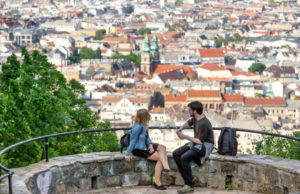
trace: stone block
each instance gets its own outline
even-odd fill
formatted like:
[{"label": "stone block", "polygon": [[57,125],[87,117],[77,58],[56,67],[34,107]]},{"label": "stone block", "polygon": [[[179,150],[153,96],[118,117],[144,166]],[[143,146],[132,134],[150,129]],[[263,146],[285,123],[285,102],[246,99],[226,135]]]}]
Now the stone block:
[{"label": "stone block", "polygon": [[[280,182],[279,186],[290,187],[292,188],[295,187],[295,180],[296,180],[294,176],[290,176],[292,175],[290,173],[282,172],[282,170],[279,174],[279,181],[277,182]],[[299,176],[298,178],[300,178]]]},{"label": "stone block", "polygon": [[194,175],[197,179],[196,183],[195,181],[195,186],[203,187],[207,187],[208,177],[208,175],[206,174],[197,174],[199,175]]},{"label": "stone block", "polygon": [[[274,190],[272,186],[268,184],[262,184],[264,185],[260,185],[258,188],[257,192],[261,193],[262,194],[275,194],[274,192]],[[280,194],[281,193],[276,193],[276,194]]]},{"label": "stone block", "polygon": [[236,173],[236,171],[237,167],[235,163],[223,162],[225,163],[223,163],[220,165],[221,169],[221,173],[228,175],[235,175]]},{"label": "stone block", "polygon": [[98,189],[105,188],[107,185],[107,177],[102,176],[98,176],[96,180],[96,187],[95,185],[96,188],[94,189]]},{"label": "stone block", "polygon": [[176,172],[175,175],[175,185],[181,185],[179,186],[184,185],[184,181],[180,173],[178,172]]},{"label": "stone block", "polygon": [[245,180],[244,178],[244,181],[243,185],[244,191],[259,192],[259,188],[261,184],[260,182]]},{"label": "stone block", "polygon": [[209,173],[214,174],[215,172],[216,174],[219,168],[220,170],[220,163],[217,161],[210,160],[208,165],[208,169]]},{"label": "stone block", "polygon": [[106,177],[106,186],[109,187],[120,186],[121,184],[121,180],[120,176],[116,176],[118,175],[114,176],[110,176]]},{"label": "stone block", "polygon": [[265,183],[272,185],[278,185],[279,175],[278,171],[275,169],[270,170],[270,168],[268,167],[266,168],[264,168],[264,180],[262,180],[266,182]]},{"label": "stone block", "polygon": [[207,185],[208,188],[219,189],[225,189],[225,177],[224,175],[220,175],[214,174],[213,176],[209,175]]},{"label": "stone block", "polygon": [[256,166],[251,165],[239,164],[237,167],[237,176],[244,179],[252,181],[256,180],[254,178],[254,174],[256,170],[255,167]]},{"label": "stone block", "polygon": [[38,174],[34,176],[34,180],[33,178],[34,184],[34,189],[35,193],[41,193],[41,191],[45,191],[47,193],[55,193],[56,191],[57,173],[55,168],[53,168],[49,170]]},{"label": "stone block", "polygon": [[287,194],[287,193],[283,187],[275,186],[273,188],[273,193],[276,194]]},{"label": "stone block", "polygon": [[152,176],[145,172],[142,172],[141,174],[140,172],[139,185],[151,185],[152,183]]},{"label": "stone block", "polygon": [[178,170],[177,165],[174,159],[170,157],[168,157],[169,168],[170,167],[172,169]]},{"label": "stone block", "polygon": [[133,171],[133,167],[132,167],[134,162],[133,161],[129,162],[127,162],[124,160],[125,161],[120,161],[116,163],[114,163],[114,165],[115,171],[119,173],[119,174],[127,172]]},{"label": "stone block", "polygon": [[155,169],[156,161],[153,161],[147,160],[147,168],[148,166],[147,170],[149,174],[153,174]]},{"label": "stone block", "polygon": [[99,169],[100,164],[97,162],[91,162],[93,163],[83,164],[83,168],[84,168],[86,172],[86,176],[89,177],[100,176],[101,174],[100,167]]},{"label": "stone block", "polygon": [[240,178],[234,177],[232,177],[232,189],[237,190],[243,190],[244,189],[243,186],[244,180]]},{"label": "stone block", "polygon": [[161,181],[163,185],[174,185],[175,181],[175,176],[171,176],[164,174],[162,174],[161,177]]},{"label": "stone block", "polygon": [[74,193],[80,191],[80,183],[79,179],[74,180],[68,179],[65,181],[65,187],[66,193]]},{"label": "stone block", "polygon": [[125,173],[122,177],[122,186],[135,186],[139,185],[139,183],[140,175],[135,173]]},{"label": "stone block", "polygon": [[103,176],[110,176],[118,174],[119,173],[115,171],[117,170],[114,165],[114,161],[104,161],[106,162],[102,162],[101,165],[100,169],[102,177]]},{"label": "stone block", "polygon": [[139,161],[134,161],[134,171],[137,172],[147,172],[148,170],[148,162],[146,160],[143,160]]},{"label": "stone block", "polygon": [[81,178],[80,181],[80,190],[84,191],[89,190],[91,190],[92,186],[92,183],[91,178]]},{"label": "stone block", "polygon": [[209,170],[209,161],[207,161],[202,165],[197,167],[199,168],[195,169],[196,171],[196,173],[203,174],[203,173],[208,174]]}]

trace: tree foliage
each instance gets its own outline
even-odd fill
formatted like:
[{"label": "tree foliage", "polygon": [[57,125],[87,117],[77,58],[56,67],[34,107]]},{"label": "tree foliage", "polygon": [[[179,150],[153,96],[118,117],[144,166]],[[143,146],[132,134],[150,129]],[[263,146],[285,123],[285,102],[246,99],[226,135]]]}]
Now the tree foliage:
[{"label": "tree foliage", "polygon": [[248,71],[255,73],[259,72],[257,73],[261,74],[266,68],[265,64],[258,62],[254,63],[248,68]]},{"label": "tree foliage", "polygon": [[72,63],[78,63],[83,59],[101,59],[102,57],[101,51],[98,47],[96,51],[93,51],[92,49],[84,47],[85,48],[80,49],[79,55],[78,53],[74,53],[76,54],[70,56],[69,61]]},{"label": "tree foliage", "polygon": [[224,39],[222,38],[215,38],[216,43],[216,47],[219,48],[223,45],[221,44],[227,45],[231,42],[242,42],[243,40],[243,38],[238,34],[234,34],[233,37],[228,37]]},{"label": "tree foliage", "polygon": [[139,64],[141,64],[141,56],[139,55],[133,54],[135,53],[131,53],[128,55],[122,55],[118,52],[117,51],[113,53],[111,57],[108,58],[115,59],[121,59],[126,60]]},{"label": "tree foliage", "polygon": [[96,31],[96,37],[95,35],[94,40],[102,40],[104,35],[106,34],[106,30],[102,29]]},{"label": "tree foliage", "polygon": [[[300,142],[298,141],[271,136],[263,136],[261,140],[256,140],[258,141],[253,142],[255,153],[261,155],[270,155],[284,158],[300,160]],[[300,137],[300,132],[295,132],[294,131],[293,136],[298,137]]]},{"label": "tree foliage", "polygon": [[[78,95],[84,94],[85,90],[83,86],[75,80],[68,82],[60,72],[56,70],[52,64],[48,62],[46,57],[35,51],[30,55],[24,48],[22,51],[22,61],[18,61],[17,57],[13,55],[8,58],[6,63],[2,64],[2,74],[0,74],[0,149],[4,148],[21,141],[49,134],[97,128],[105,128],[109,127],[110,123],[97,123],[98,118],[85,104],[85,100],[77,98]],[[106,150],[116,151],[118,146],[115,134],[111,132],[105,133],[91,133],[58,137],[49,139],[49,157],[88,152]],[[17,147],[2,155],[2,161],[9,167],[13,167],[24,166],[34,162],[38,162],[42,157],[44,145],[44,141],[38,141]],[[108,140],[107,136],[111,137],[108,142],[102,142]]]},{"label": "tree foliage", "polygon": [[181,0],[176,0],[175,5],[175,6],[179,6],[183,5],[183,1]]},{"label": "tree foliage", "polygon": [[151,34],[151,29],[147,28],[140,28],[138,31],[139,36],[140,35]]}]

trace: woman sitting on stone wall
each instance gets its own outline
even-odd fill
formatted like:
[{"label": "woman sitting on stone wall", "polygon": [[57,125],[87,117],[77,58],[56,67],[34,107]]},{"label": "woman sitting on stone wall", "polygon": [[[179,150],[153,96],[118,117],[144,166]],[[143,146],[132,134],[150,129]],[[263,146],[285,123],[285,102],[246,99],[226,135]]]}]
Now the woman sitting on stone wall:
[{"label": "woman sitting on stone wall", "polygon": [[152,160],[157,161],[155,167],[155,177],[154,188],[161,190],[166,190],[166,187],[161,184],[160,177],[162,172],[171,175],[175,173],[175,171],[169,168],[168,159],[166,153],[166,146],[158,144],[152,142],[149,136],[147,125],[150,120],[150,116],[149,112],[145,109],[139,109],[137,112],[135,122],[135,126],[131,129],[130,144],[125,154],[125,160],[130,163],[131,157],[131,152],[135,156],[146,158]]}]

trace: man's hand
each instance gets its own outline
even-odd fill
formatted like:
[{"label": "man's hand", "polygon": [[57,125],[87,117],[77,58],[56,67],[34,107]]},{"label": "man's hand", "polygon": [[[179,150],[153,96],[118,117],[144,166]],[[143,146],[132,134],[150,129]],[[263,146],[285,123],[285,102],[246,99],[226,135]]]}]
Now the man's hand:
[{"label": "man's hand", "polygon": [[148,148],[149,153],[152,154],[154,151],[154,149],[152,144],[150,144]]},{"label": "man's hand", "polygon": [[126,162],[130,162],[132,158],[132,156],[125,156],[125,160]]}]

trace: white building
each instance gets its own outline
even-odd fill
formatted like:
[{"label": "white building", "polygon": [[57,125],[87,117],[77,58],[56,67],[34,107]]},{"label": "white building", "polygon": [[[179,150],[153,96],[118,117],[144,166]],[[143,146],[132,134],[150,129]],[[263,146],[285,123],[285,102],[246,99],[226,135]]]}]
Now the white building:
[{"label": "white building", "polygon": [[249,55],[245,55],[237,58],[235,66],[242,69],[243,71],[248,72],[249,67],[254,63],[255,63],[255,59],[254,56]]}]

